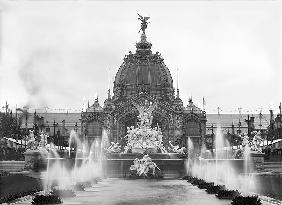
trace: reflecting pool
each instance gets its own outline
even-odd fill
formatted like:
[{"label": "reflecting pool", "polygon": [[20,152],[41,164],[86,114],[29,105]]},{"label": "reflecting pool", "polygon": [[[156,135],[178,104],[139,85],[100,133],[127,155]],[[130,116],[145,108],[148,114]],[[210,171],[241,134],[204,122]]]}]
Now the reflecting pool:
[{"label": "reflecting pool", "polygon": [[128,204],[129,205],[167,204],[174,204],[204,205],[208,204],[211,205],[225,205],[230,204],[230,200],[219,200],[214,195],[210,195],[194,186],[184,180],[146,180],[140,179],[136,180],[116,179],[108,179],[98,183],[92,187],[80,192],[76,192],[76,197],[63,200],[65,204],[91,204],[122,205]]}]

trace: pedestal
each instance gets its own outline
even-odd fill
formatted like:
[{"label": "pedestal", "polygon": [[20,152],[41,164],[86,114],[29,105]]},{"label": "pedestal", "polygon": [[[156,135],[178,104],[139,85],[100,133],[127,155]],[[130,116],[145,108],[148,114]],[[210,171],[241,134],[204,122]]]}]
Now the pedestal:
[{"label": "pedestal", "polygon": [[264,155],[266,154],[262,153],[252,152],[250,153],[250,157],[254,171],[263,171],[264,169]]},{"label": "pedestal", "polygon": [[42,155],[40,151],[36,150],[28,150],[24,153],[25,159],[25,168],[26,170],[39,171],[46,168],[46,160]]}]

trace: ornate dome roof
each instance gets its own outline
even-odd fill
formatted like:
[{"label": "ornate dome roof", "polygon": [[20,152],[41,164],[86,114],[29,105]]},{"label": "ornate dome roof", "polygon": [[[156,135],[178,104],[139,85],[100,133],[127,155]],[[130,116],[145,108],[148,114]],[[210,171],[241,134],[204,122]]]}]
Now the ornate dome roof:
[{"label": "ornate dome roof", "polygon": [[166,84],[172,86],[173,81],[169,70],[166,66],[163,61],[164,61],[159,52],[152,54],[151,48],[152,44],[146,41],[146,37],[144,33],[141,36],[141,41],[136,44],[137,49],[135,54],[130,53],[125,56],[123,64],[120,67],[116,75],[114,85],[125,84],[132,84],[136,85],[141,84],[158,84],[162,85]]},{"label": "ornate dome roof", "polygon": [[124,61],[120,67],[116,75],[114,85],[114,92],[115,96],[118,95],[117,91],[121,88],[128,90],[133,94],[140,92],[140,87],[145,86],[149,93],[157,93],[157,90],[161,90],[166,88],[170,88],[166,91],[173,92],[173,81],[169,70],[164,63],[164,60],[158,52],[153,54],[151,50],[152,44],[146,40],[146,36],[145,33],[142,33],[140,42],[136,43],[136,53],[129,52],[129,54],[125,56]]}]

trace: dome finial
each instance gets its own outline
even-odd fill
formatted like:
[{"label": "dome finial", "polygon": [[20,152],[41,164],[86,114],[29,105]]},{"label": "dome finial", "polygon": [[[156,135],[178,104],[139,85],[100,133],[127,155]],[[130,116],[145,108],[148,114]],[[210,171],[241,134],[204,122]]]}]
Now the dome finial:
[{"label": "dome finial", "polygon": [[139,17],[138,16],[138,20],[142,21],[141,22],[141,30],[140,28],[139,33],[142,29],[144,35],[145,33],[146,27],[147,29],[148,22],[147,22],[150,17],[144,17],[137,13]]}]

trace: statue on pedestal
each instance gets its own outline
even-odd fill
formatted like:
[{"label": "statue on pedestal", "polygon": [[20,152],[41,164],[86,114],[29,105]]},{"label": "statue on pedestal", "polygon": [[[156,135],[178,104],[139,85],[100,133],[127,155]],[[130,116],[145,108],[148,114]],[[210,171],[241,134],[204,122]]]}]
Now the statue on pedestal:
[{"label": "statue on pedestal", "polygon": [[138,20],[142,21],[141,22],[141,30],[140,28],[139,32],[142,30],[145,35],[145,29],[147,28],[148,22],[147,22],[150,17],[144,17],[137,13],[139,17]]}]

